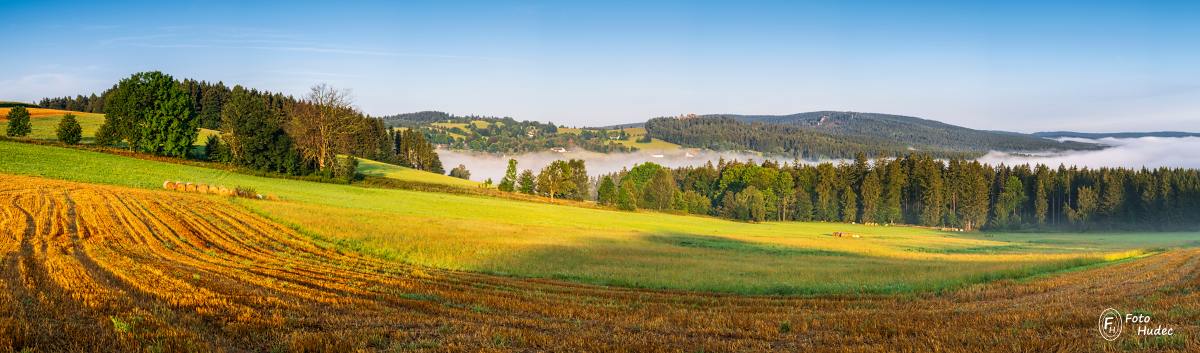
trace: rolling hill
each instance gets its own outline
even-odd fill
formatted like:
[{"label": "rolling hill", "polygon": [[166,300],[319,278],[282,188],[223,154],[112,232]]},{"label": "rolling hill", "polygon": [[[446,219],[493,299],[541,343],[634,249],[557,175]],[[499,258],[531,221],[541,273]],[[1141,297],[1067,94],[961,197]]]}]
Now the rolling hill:
[{"label": "rolling hill", "polygon": [[1088,150],[1101,149],[1098,145],[1075,142],[1058,142],[1032,135],[1011,132],[979,130],[943,123],[938,121],[908,116],[874,113],[827,111],[818,111],[786,115],[707,115],[701,117],[728,117],[741,122],[785,125],[841,137],[864,138],[873,138],[907,145],[917,150],[948,150],[965,152],[1010,151]]}]

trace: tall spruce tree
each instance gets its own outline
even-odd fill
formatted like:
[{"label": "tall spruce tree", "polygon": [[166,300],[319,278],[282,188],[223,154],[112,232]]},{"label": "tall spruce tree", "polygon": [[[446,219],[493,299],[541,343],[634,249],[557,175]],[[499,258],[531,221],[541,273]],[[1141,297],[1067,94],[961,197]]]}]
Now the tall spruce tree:
[{"label": "tall spruce tree", "polygon": [[860,221],[863,223],[883,223],[884,215],[880,207],[882,188],[880,181],[878,169],[868,171],[860,187],[861,191],[859,197],[861,206]]},{"label": "tall spruce tree", "polygon": [[501,180],[498,186],[498,190],[506,192],[512,192],[515,190],[515,186],[517,179],[517,161],[514,159],[509,159],[505,175]]}]

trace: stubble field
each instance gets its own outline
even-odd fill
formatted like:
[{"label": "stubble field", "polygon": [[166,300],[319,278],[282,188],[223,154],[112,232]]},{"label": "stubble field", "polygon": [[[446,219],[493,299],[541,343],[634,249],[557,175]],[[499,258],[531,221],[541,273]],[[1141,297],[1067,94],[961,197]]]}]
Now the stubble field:
[{"label": "stubble field", "polygon": [[[942,294],[876,295],[830,295],[810,297],[746,296],[600,287],[545,280],[509,278],[404,265],[348,253],[211,197],[5,175],[0,177],[0,263],[0,350],[29,351],[487,351],[889,351],[1196,351],[1200,306],[1197,249],[1174,250],[1137,260],[1043,278],[975,285]],[[1153,313],[1159,322],[1179,325],[1175,335],[1167,339],[1124,338],[1112,343],[1099,339],[1094,326],[1099,311],[1110,306]]]}]

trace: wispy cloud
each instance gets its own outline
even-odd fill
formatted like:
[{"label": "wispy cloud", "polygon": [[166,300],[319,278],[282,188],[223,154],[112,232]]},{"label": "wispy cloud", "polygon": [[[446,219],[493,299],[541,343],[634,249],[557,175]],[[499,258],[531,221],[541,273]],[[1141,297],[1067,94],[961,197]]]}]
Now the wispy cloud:
[{"label": "wispy cloud", "polygon": [[309,71],[271,70],[265,72],[269,73],[292,76],[316,77],[333,78],[359,78],[366,77],[362,75],[331,72]]},{"label": "wispy cloud", "polygon": [[45,72],[25,75],[14,79],[0,80],[0,98],[7,100],[14,100],[32,102],[44,97],[82,94],[86,94],[95,86],[97,82],[72,73],[60,72]]},{"label": "wispy cloud", "polygon": [[514,61],[507,58],[473,55],[410,52],[382,50],[371,48],[341,47],[325,45],[321,42],[304,39],[298,36],[271,31],[246,28],[235,30],[227,28],[207,31],[201,28],[189,26],[171,26],[159,28],[163,33],[149,35],[116,37],[97,41],[101,46],[124,46],[161,49],[196,49],[200,48],[215,49],[276,51],[357,56],[426,58],[463,60],[504,61]]}]

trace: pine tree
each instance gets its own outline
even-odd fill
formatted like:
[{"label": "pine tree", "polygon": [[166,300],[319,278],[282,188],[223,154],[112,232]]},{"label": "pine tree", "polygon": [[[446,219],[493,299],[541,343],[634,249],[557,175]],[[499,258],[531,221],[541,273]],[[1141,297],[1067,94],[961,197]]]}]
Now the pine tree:
[{"label": "pine tree", "polygon": [[1110,170],[1103,173],[1102,180],[1102,189],[1098,212],[1112,220],[1120,216],[1123,210],[1123,204],[1125,199],[1124,178],[1115,172]]},{"label": "pine tree", "polygon": [[818,166],[818,180],[815,189],[816,197],[816,201],[814,205],[814,219],[821,221],[835,221],[839,218],[836,182],[837,176],[835,170],[831,164],[825,163]]},{"label": "pine tree", "polygon": [[887,175],[882,197],[881,201],[882,223],[893,224],[902,222],[903,212],[901,205],[901,200],[903,196],[903,187],[907,182],[907,177],[904,173],[901,163],[896,159],[887,163]]},{"label": "pine tree", "polygon": [[961,222],[965,230],[970,231],[981,229],[986,225],[989,214],[990,199],[989,194],[991,180],[987,174],[988,169],[976,162],[972,162],[964,167],[962,182],[960,186],[962,189],[959,209]]},{"label": "pine tree", "polygon": [[597,191],[597,203],[604,205],[611,205],[615,203],[617,198],[617,189],[612,176],[605,176],[601,178],[601,182]]},{"label": "pine tree", "polygon": [[882,223],[884,218],[880,206],[880,200],[882,192],[882,186],[880,183],[878,169],[868,172],[864,178],[861,186],[860,197],[861,210],[860,217],[862,223]]},{"label": "pine tree", "polygon": [[856,195],[851,187],[848,186],[843,189],[841,196],[841,208],[842,212],[841,217],[842,222],[850,223],[855,222],[858,216],[858,207]]},{"label": "pine tree", "polygon": [[1048,168],[1042,164],[1037,167],[1034,189],[1034,216],[1037,226],[1045,226],[1047,218],[1049,210],[1048,190],[1051,182]]},{"label": "pine tree", "polygon": [[517,161],[514,159],[509,159],[505,175],[501,180],[498,186],[498,190],[506,192],[512,192],[515,190],[515,186],[517,179]]},{"label": "pine tree", "polygon": [[1076,192],[1076,206],[1072,208],[1069,203],[1064,206],[1068,220],[1074,224],[1086,227],[1089,221],[1093,218],[1099,207],[1099,198],[1094,188],[1087,186],[1078,188]]},{"label": "pine tree", "polygon": [[1019,206],[1026,201],[1026,197],[1024,187],[1019,178],[1014,175],[1007,178],[1002,191],[993,209],[993,224],[997,227],[1012,227],[1020,224]]},{"label": "pine tree", "polygon": [[813,210],[812,199],[809,193],[805,189],[804,187],[798,187],[795,192],[796,207],[794,219],[798,221],[811,221],[813,218]]}]

